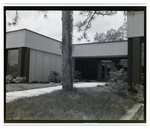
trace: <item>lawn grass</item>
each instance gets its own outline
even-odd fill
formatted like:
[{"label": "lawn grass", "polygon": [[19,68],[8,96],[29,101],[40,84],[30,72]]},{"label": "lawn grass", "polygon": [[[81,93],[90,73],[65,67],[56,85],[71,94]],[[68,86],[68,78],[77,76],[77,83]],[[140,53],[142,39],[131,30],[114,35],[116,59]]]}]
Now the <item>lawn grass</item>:
[{"label": "lawn grass", "polygon": [[34,89],[43,88],[55,86],[60,85],[58,82],[58,84],[56,83],[48,83],[46,84],[42,83],[44,84],[40,83],[32,84],[25,83],[22,83],[18,84],[6,84],[6,92],[20,91]]},{"label": "lawn grass", "polygon": [[72,91],[68,91],[60,90],[52,92],[53,93],[38,96],[29,98],[19,99],[12,102],[6,103],[6,120],[119,120],[120,117],[125,114],[126,111],[133,106],[135,102],[130,99],[126,99],[112,92],[106,87],[91,87],[89,88],[77,88]]}]

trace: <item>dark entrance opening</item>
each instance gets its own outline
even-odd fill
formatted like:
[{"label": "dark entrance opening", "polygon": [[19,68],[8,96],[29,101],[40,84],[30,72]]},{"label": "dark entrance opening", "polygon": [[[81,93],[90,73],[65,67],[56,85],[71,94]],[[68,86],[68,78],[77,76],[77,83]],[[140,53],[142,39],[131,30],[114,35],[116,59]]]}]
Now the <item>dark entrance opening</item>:
[{"label": "dark entrance opening", "polygon": [[108,73],[116,70],[116,69],[117,64],[119,63],[121,59],[127,59],[127,57],[119,57],[113,58],[114,57],[110,58],[75,58],[75,71],[78,71],[82,73],[82,79],[85,80],[91,80],[89,81],[93,80],[96,81],[94,80],[101,81],[107,81],[107,76],[110,74]]},{"label": "dark entrance opening", "polygon": [[76,59],[75,62],[75,71],[79,71],[82,72],[82,78],[85,79],[93,80],[97,80],[97,70],[98,72],[97,67],[97,61],[99,60],[93,59]]},{"label": "dark entrance opening", "polygon": [[111,72],[116,70],[115,66],[115,62],[112,60],[101,60],[101,61],[98,65],[98,69],[99,67],[98,72],[99,70],[98,75],[98,80],[105,81],[107,81],[107,77],[109,74]]}]

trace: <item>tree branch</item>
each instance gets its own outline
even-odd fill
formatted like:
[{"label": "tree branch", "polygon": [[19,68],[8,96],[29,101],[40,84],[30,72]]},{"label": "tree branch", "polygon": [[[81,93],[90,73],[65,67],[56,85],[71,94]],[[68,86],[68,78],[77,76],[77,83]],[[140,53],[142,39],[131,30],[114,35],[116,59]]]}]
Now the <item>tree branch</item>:
[{"label": "tree branch", "polygon": [[19,22],[17,21],[20,20],[18,13],[18,11],[16,9],[15,18],[14,17],[13,22],[8,22],[8,25],[11,26],[11,25],[15,25]]},{"label": "tree branch", "polygon": [[86,15],[87,17],[83,22],[79,21],[75,26],[77,27],[79,32],[83,31],[81,32],[83,32],[81,36],[79,36],[81,37],[77,39],[80,40],[84,38],[88,40],[89,40],[86,33],[89,28],[91,28],[92,21],[95,19],[95,15],[100,16],[98,15],[105,16],[105,15],[109,16],[113,15],[117,13],[117,11],[82,11],[81,10],[80,15]]}]

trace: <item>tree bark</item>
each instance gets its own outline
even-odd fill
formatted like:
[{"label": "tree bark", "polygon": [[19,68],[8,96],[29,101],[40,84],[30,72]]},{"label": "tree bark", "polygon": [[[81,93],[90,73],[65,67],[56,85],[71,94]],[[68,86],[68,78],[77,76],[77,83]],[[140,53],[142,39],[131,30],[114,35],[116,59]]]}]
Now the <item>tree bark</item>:
[{"label": "tree bark", "polygon": [[63,89],[72,89],[73,87],[73,73],[72,64],[72,60],[71,55],[72,57],[72,40],[73,24],[73,11],[62,11],[62,85]]}]

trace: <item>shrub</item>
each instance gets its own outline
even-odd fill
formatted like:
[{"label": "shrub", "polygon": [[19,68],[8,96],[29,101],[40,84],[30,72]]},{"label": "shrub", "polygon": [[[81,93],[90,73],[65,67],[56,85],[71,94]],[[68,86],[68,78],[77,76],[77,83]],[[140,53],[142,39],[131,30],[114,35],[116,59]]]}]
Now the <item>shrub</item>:
[{"label": "shrub", "polygon": [[131,87],[128,85],[128,83],[122,81],[118,81],[116,82],[112,82],[109,84],[107,85],[110,86],[112,89],[112,91],[124,97],[127,97],[129,95],[129,91],[127,90]]},{"label": "shrub", "polygon": [[121,80],[125,82],[127,82],[127,64],[128,60],[126,59],[121,59],[123,60],[119,60],[121,61],[117,64],[115,70],[116,68],[116,71],[112,71],[108,73],[110,74],[107,76],[107,80],[111,82],[115,81],[116,82],[119,80]]},{"label": "shrub", "polygon": [[82,77],[82,73],[79,71],[75,71],[73,72],[74,80],[80,80]]},{"label": "shrub", "polygon": [[119,70],[122,69],[123,67],[125,71],[127,71],[127,67],[128,61],[127,59],[121,59],[119,63],[118,63],[116,67],[118,71]]},{"label": "shrub", "polygon": [[133,100],[137,102],[143,103],[144,101],[144,86],[140,84],[136,84],[134,85],[133,83],[132,88],[132,90],[130,90],[131,88],[129,87],[132,87],[128,85],[128,83],[122,81],[118,81],[116,82],[112,82],[107,85],[110,87],[111,87],[112,91],[117,94],[118,94],[123,97],[132,99]]},{"label": "shrub", "polygon": [[144,85],[138,84],[132,84],[132,88],[131,92],[129,88],[129,90],[132,94],[133,96],[132,97],[135,101],[139,102],[144,103]]},{"label": "shrub", "polygon": [[112,91],[124,97],[133,99],[134,101],[139,102],[144,102],[144,86],[140,84],[132,84],[132,86],[129,86],[127,82],[126,83],[127,75],[126,70],[125,72],[123,68],[115,72],[110,72],[109,78],[108,78],[110,83],[107,85],[110,86],[112,89]]},{"label": "shrub", "polygon": [[54,82],[57,83],[61,82],[60,74],[58,72],[54,71],[52,71],[49,76],[48,78],[50,82]]},{"label": "shrub", "polygon": [[25,83],[26,81],[26,77],[23,77],[11,75],[7,75],[6,78],[6,84],[9,83]]},{"label": "shrub", "polygon": [[114,71],[115,72],[110,72],[108,76],[107,75],[107,80],[111,82],[115,82],[120,81],[126,82],[127,78],[127,73],[124,69],[123,67],[122,69]]},{"label": "shrub", "polygon": [[6,84],[8,83],[12,83],[11,82],[13,78],[11,75],[7,75],[6,78]]}]

